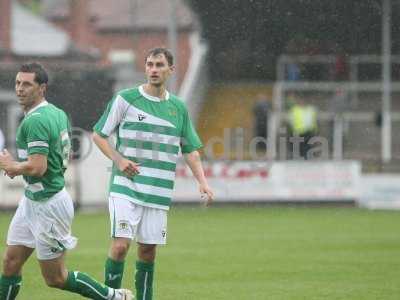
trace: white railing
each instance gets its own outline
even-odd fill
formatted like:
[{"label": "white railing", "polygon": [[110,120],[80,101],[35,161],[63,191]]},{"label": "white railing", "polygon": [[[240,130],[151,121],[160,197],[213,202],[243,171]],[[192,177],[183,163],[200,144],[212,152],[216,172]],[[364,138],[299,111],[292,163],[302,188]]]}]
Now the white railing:
[{"label": "white railing", "polygon": [[[350,81],[356,82],[359,81],[359,66],[363,64],[377,64],[381,65],[382,63],[382,56],[378,55],[358,55],[354,56],[350,56],[348,61],[350,69],[349,70],[349,77]],[[391,60],[392,64],[400,64],[400,56],[391,56]]]},{"label": "white railing", "polygon": [[[353,92],[382,93],[383,87],[382,82],[292,82],[287,82],[283,81],[275,83],[273,94],[274,111],[269,119],[269,129],[268,136],[271,146],[270,159],[276,159],[278,146],[277,143],[277,138],[279,134],[279,128],[286,118],[286,113],[283,109],[283,104],[285,100],[285,94],[290,91],[295,92],[316,92],[329,93],[334,96],[335,91],[340,90],[349,95],[353,95]],[[330,112],[320,112],[318,115],[320,121],[333,121],[333,158],[338,159],[343,159],[343,148],[344,124],[351,122],[367,122],[374,123],[377,111],[356,111],[348,112],[344,111],[339,118]],[[391,122],[400,122],[400,113],[391,111]],[[400,82],[394,82],[391,86],[392,93],[400,93]],[[378,153],[374,154],[378,158],[380,157]],[[383,138],[381,142],[381,147],[383,147]],[[389,148],[391,152],[393,144]],[[374,137],[376,140],[380,137]],[[381,139],[384,133],[382,132]],[[380,100],[378,95],[378,100]]]},{"label": "white railing", "polygon": [[292,63],[304,65],[311,64],[330,65],[334,65],[336,61],[336,56],[332,55],[282,55],[278,58],[277,67],[277,81],[286,81],[286,74],[287,66]]},{"label": "white railing", "polygon": [[[381,110],[383,118],[381,137],[382,139],[381,159],[387,162],[391,159],[392,137],[393,133],[391,127],[392,123],[391,100],[391,93],[397,90],[391,86],[390,70],[385,72],[382,71],[378,72],[376,78],[371,78],[368,80],[377,80],[377,78],[385,78],[385,83],[373,81],[360,81],[360,65],[372,64],[376,64],[384,66],[384,58],[380,55],[355,55],[347,58],[344,62],[348,65],[349,69],[347,75],[351,85],[346,86],[347,91],[351,92],[351,100],[353,105],[357,105],[359,101],[358,91],[375,91],[382,92],[382,97],[383,101]],[[335,55],[283,55],[278,59],[277,68],[277,82],[275,90],[278,90],[282,84],[286,85],[288,83],[287,68],[290,64],[295,64],[299,71],[308,65],[321,65],[322,71],[327,65],[330,67],[325,74],[322,72],[321,81],[333,79],[326,83],[319,82],[317,83],[319,90],[325,86],[334,86],[335,78],[328,73],[335,69],[334,65],[339,57]],[[389,65],[400,64],[400,56],[392,55],[385,58],[390,61]],[[310,86],[310,82],[300,74],[299,79],[296,83],[305,87]],[[276,97],[274,97],[276,106],[279,112],[281,108],[281,100],[279,94],[275,92]],[[275,133],[272,131],[276,130],[276,126],[271,126],[271,132],[269,136],[273,137]],[[272,122],[279,122],[279,115],[272,118],[277,118]],[[362,85],[362,83],[367,83],[367,85]]]},{"label": "white railing", "polygon": [[[337,60],[337,56],[333,55],[281,55],[278,60],[277,65],[277,81],[286,81],[286,73],[288,65],[293,63],[297,64],[302,67],[309,65],[314,65],[318,64],[322,66],[333,66]],[[382,65],[382,57],[379,55],[354,55],[349,57],[344,61],[349,67],[349,80],[353,82],[359,82],[359,71],[360,65],[373,64],[378,65]],[[400,55],[391,55],[391,64],[400,64]]]}]

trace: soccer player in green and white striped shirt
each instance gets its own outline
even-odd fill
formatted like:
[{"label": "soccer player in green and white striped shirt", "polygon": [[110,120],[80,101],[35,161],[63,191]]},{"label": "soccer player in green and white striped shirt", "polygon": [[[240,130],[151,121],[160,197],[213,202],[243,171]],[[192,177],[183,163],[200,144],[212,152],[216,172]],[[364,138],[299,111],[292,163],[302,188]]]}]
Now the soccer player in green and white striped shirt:
[{"label": "soccer player in green and white striped shirt", "polygon": [[17,96],[25,115],[17,131],[17,144],[19,161],[14,160],[10,153],[5,150],[0,153],[0,170],[4,170],[6,174],[12,178],[22,175],[26,184],[25,193],[21,200],[9,227],[0,283],[0,300],[11,300],[16,299],[22,280],[22,267],[35,249],[42,274],[48,286],[79,294],[87,298],[99,300],[132,300],[132,295],[131,291],[111,288],[105,286],[84,273],[77,271],[68,271],[64,265],[65,250],[74,248],[77,242],[76,238],[71,235],[71,225],[74,215],[73,203],[68,193],[65,189],[64,173],[67,167],[70,149],[70,124],[65,112],[46,101],[44,97],[47,87],[48,77],[47,73],[41,65],[36,63],[22,65],[16,77],[15,86]]},{"label": "soccer player in green and white striped shirt", "polygon": [[[136,88],[124,90],[116,94],[109,103],[104,113],[94,128],[93,139],[102,152],[113,161],[113,166],[109,190],[109,202],[112,242],[105,268],[105,284],[115,288],[120,288],[124,266],[124,261],[132,239],[136,239],[138,246],[138,258],[136,264],[135,284],[137,300],[152,300],[154,264],[156,253],[156,245],[166,244],[167,222],[167,213],[172,199],[176,165],[180,149],[198,182],[200,193],[206,196],[208,205],[213,199],[213,194],[205,178],[198,150],[202,144],[193,126],[184,103],[165,89],[165,82],[174,70],[173,58],[169,50],[162,48],[156,48],[149,51],[145,61],[146,83]],[[115,132],[117,139],[115,150],[107,138]]]}]

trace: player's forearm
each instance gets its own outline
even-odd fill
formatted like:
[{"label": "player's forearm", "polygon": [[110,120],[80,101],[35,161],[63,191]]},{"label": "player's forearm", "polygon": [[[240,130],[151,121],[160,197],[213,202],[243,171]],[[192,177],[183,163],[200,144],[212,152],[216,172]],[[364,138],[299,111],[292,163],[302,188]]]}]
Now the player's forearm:
[{"label": "player's forearm", "polygon": [[94,142],[104,155],[114,162],[121,158],[121,155],[112,147],[107,138],[104,138],[94,132],[92,136],[92,138]]},{"label": "player's forearm", "polygon": [[15,161],[8,167],[5,170],[7,174],[13,177],[21,175],[37,177],[42,177],[45,173],[47,169],[47,166],[43,166],[35,163],[31,161],[17,162]]},{"label": "player's forearm", "polygon": [[190,168],[192,172],[194,177],[195,177],[199,184],[203,185],[207,185],[207,181],[205,177],[204,171],[202,165],[200,155],[197,150],[192,152],[184,155],[186,163],[187,163]]}]

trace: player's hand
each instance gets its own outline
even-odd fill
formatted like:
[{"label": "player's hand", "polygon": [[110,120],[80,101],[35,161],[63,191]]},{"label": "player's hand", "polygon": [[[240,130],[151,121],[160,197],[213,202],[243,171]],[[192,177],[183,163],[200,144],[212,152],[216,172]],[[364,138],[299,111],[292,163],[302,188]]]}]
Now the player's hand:
[{"label": "player's hand", "polygon": [[9,170],[14,163],[15,163],[14,159],[11,154],[6,150],[8,149],[5,149],[0,152],[0,169],[5,170],[7,174],[8,172],[9,174]]},{"label": "player's hand", "polygon": [[132,177],[140,173],[139,168],[138,169],[139,164],[131,161],[125,158],[120,158],[116,163],[119,170],[129,177]]},{"label": "player's hand", "polygon": [[13,157],[7,150],[8,149],[5,149],[0,152],[0,169],[4,170],[4,176],[7,176],[11,178],[12,180],[15,176],[19,175],[13,171],[13,170],[12,166],[16,163]]},{"label": "player's hand", "polygon": [[199,186],[199,190],[201,195],[201,198],[204,202],[205,200],[205,204],[207,207],[211,205],[214,199],[214,194],[211,189],[207,184],[203,184]]},{"label": "player's hand", "polygon": [[11,180],[12,179],[17,176],[16,172],[15,174],[11,172],[8,172],[4,171],[4,176],[8,176]]}]

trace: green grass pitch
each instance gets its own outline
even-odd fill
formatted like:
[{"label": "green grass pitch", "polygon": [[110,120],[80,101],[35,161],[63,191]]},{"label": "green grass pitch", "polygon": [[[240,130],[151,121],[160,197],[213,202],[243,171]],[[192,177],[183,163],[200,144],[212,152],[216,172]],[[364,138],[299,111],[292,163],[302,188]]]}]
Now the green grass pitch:
[{"label": "green grass pitch", "polygon": [[[241,300],[340,299],[353,300],[400,299],[400,212],[370,211],[352,208],[308,208],[255,206],[235,207],[230,206],[204,209],[190,207],[173,207],[169,215],[168,246],[159,248],[156,266],[155,300]],[[103,264],[107,253],[109,227],[107,213],[97,214],[77,214],[73,228],[74,234],[79,237],[79,247],[68,254],[67,261],[69,268],[87,272],[102,280],[103,276]],[[26,300],[83,299],[78,296],[47,288],[44,284],[34,255],[24,268],[23,286],[18,299]],[[132,247],[126,266],[124,286],[132,287],[133,278],[132,267],[134,263],[135,247]],[[2,242],[0,253],[4,252],[4,242],[11,214],[0,213],[0,230]]]}]

